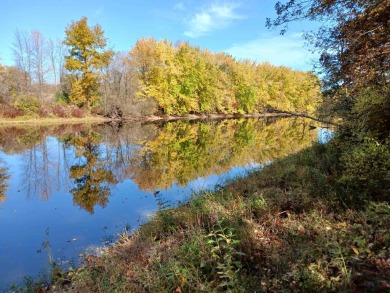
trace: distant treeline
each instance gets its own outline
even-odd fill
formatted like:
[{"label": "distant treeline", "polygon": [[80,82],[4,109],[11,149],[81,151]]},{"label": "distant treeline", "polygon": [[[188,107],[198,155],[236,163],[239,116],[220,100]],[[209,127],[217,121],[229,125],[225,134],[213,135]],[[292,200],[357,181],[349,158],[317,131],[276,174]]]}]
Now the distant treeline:
[{"label": "distant treeline", "polygon": [[192,46],[188,43],[178,43],[174,45],[166,40],[160,41],[149,38],[139,40],[129,52],[115,52],[105,49],[106,40],[100,26],[88,27],[86,18],[72,23],[65,31],[67,35],[65,41],[46,39],[39,31],[28,33],[16,31],[13,47],[15,66],[4,66],[0,64],[0,116],[11,118],[19,116],[52,117],[82,117],[89,113],[115,116],[163,115],[212,114],[241,114],[265,112],[279,110],[312,114],[321,101],[319,79],[311,72],[296,71],[285,67],[245,60],[239,61],[226,53],[213,53],[208,50]]},{"label": "distant treeline", "polygon": [[187,43],[181,43],[175,46],[166,41],[157,41],[151,38],[139,40],[131,51],[129,56],[132,60],[140,83],[139,87],[138,96],[153,99],[162,113],[172,115],[180,115],[192,113],[247,113],[264,112],[274,109],[297,112],[313,112],[320,102],[319,81],[315,75],[309,72],[295,71],[285,67],[278,67],[265,63],[259,64],[250,60],[238,61],[226,53],[211,53],[210,51],[191,46]]}]

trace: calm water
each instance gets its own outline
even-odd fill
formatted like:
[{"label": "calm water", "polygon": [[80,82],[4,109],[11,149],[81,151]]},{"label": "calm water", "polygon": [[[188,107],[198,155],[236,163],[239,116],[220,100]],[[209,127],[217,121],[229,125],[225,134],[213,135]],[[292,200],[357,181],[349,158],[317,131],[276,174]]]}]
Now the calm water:
[{"label": "calm water", "polygon": [[98,251],[98,247],[111,244],[123,230],[135,229],[158,209],[159,202],[168,200],[173,205],[189,198],[190,193],[212,188],[230,178],[244,174],[249,170],[260,167],[276,158],[286,156],[310,145],[318,137],[317,130],[309,130],[309,122],[302,119],[259,120],[251,119],[196,122],[183,121],[154,124],[125,124],[120,126],[104,125],[62,125],[50,126],[0,127],[0,291],[4,290],[13,282],[20,282],[24,276],[36,276],[49,271],[49,256],[65,267],[76,264],[81,253]]}]

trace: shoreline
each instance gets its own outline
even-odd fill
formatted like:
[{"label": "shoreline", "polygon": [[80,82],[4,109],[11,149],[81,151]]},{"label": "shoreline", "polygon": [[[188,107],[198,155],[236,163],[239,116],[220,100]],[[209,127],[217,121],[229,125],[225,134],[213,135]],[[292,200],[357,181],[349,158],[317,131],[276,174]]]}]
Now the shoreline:
[{"label": "shoreline", "polygon": [[117,122],[143,122],[164,121],[187,120],[209,120],[226,119],[251,118],[285,117],[296,116],[292,113],[258,113],[254,114],[204,114],[200,115],[196,114],[192,114],[181,116],[166,115],[162,116],[155,115],[141,116],[124,116],[120,118],[113,118],[101,116],[90,116],[82,118],[34,118],[25,117],[22,119],[14,118],[16,119],[10,119],[0,118],[0,125],[17,125],[40,124],[55,124],[74,123]]},{"label": "shoreline", "polygon": [[248,118],[257,118],[280,117],[285,117],[294,116],[290,113],[258,113],[254,114],[190,114],[182,116],[175,116],[171,115],[161,116],[154,115],[135,117],[137,116],[127,117],[122,118],[125,121],[163,121],[186,120],[202,120],[206,119],[208,120],[225,119]]},{"label": "shoreline", "polygon": [[112,119],[106,117],[98,116],[89,116],[91,117],[77,118],[27,118],[22,120],[16,119],[8,119],[0,118],[0,126],[7,125],[32,125],[53,124],[63,124],[67,123],[68,124],[87,123],[108,122],[112,121]]},{"label": "shoreline", "polygon": [[9,125],[34,125],[57,124],[66,124],[89,123],[107,123],[130,122],[147,122],[168,121],[189,120],[193,121],[200,120],[214,120],[229,119],[252,118],[274,118],[297,117],[306,118],[318,122],[337,126],[338,124],[333,121],[328,121],[302,113],[295,113],[284,111],[278,111],[276,112],[245,114],[189,114],[181,116],[167,115],[130,116],[116,117],[94,116],[89,116],[81,118],[77,118],[73,117],[69,118],[61,118],[57,117],[53,118],[45,118],[23,117],[20,119],[16,118],[12,119],[0,118],[0,126]]},{"label": "shoreline", "polygon": [[[143,224],[131,234],[123,233],[115,243],[98,256],[90,255],[85,257],[82,265],[69,272],[58,270],[44,292],[84,292],[88,290],[99,292],[104,288],[119,292],[174,292],[209,292],[221,289],[233,292],[253,292],[259,288],[263,291],[294,291],[298,288],[305,288],[309,291],[340,291],[352,292],[373,288],[377,291],[389,288],[386,280],[387,274],[379,273],[387,264],[387,238],[382,237],[387,230],[389,222],[381,218],[390,214],[390,207],[386,201],[368,197],[364,205],[358,200],[363,194],[362,190],[354,195],[344,188],[337,194],[332,191],[338,184],[340,173],[339,165],[329,165],[326,161],[331,157],[336,161],[342,151],[334,141],[327,144],[318,144],[279,160],[261,170],[255,171],[242,178],[234,179],[215,191],[193,194],[189,200],[176,207],[167,207],[157,211],[151,220]],[[373,230],[378,239],[370,238]],[[227,275],[228,283],[219,275]],[[340,205],[347,200],[348,208]],[[355,244],[359,238],[362,244]]]}]

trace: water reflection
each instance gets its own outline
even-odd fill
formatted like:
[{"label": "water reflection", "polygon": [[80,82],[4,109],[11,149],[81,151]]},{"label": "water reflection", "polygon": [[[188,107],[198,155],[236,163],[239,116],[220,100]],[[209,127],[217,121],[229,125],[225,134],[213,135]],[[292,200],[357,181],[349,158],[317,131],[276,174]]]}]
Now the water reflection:
[{"label": "water reflection", "polygon": [[308,121],[301,119],[233,119],[231,120],[194,122],[182,121],[162,123],[129,123],[122,126],[105,124],[95,125],[67,125],[0,127],[0,157],[5,165],[0,164],[0,228],[5,237],[0,237],[0,292],[11,282],[20,280],[26,275],[33,275],[46,270],[49,265],[48,259],[42,251],[42,242],[46,239],[45,232],[50,227],[50,246],[56,261],[77,260],[77,256],[91,246],[100,246],[103,240],[117,234],[125,224],[135,228],[158,208],[154,193],[173,203],[187,198],[192,190],[223,183],[224,176],[236,176],[249,169],[258,167],[275,159],[298,151],[308,146],[317,139],[317,132],[310,129]]},{"label": "water reflection", "polygon": [[195,179],[226,172],[234,167],[256,163],[261,164],[298,151],[310,145],[316,138],[316,133],[309,130],[308,121],[301,119],[234,119],[230,120],[199,122],[183,121],[155,124],[126,124],[119,127],[115,125],[82,125],[17,128],[0,128],[0,151],[10,154],[21,153],[23,157],[23,171],[22,188],[28,199],[37,196],[48,201],[53,191],[70,190],[75,205],[92,214],[96,205],[106,207],[111,193],[111,187],[129,178],[143,191],[167,190],[175,183],[182,186]]},{"label": "water reflection", "polygon": [[201,123],[193,123],[180,121],[168,123],[163,126],[158,137],[143,144],[139,152],[136,164],[131,167],[133,181],[143,190],[151,191],[158,189],[166,189],[177,183],[184,186],[191,180],[213,174],[220,174],[227,171],[233,167],[246,165],[253,162],[264,163],[274,159],[297,151],[311,144],[315,136],[315,132],[308,132],[307,125],[304,120],[279,119],[270,121],[263,120],[242,119],[238,120],[213,121]]},{"label": "water reflection", "polygon": [[1,166],[3,165],[1,159],[0,161],[0,204],[4,201],[6,197],[6,193],[8,185],[7,180],[8,180],[10,176],[8,173],[8,168]]},{"label": "water reflection", "polygon": [[98,133],[91,130],[70,135],[66,141],[68,146],[73,146],[75,150],[75,156],[79,159],[77,164],[70,166],[70,178],[74,179],[75,186],[71,190],[73,197],[74,204],[93,214],[95,205],[105,207],[111,194],[109,186],[117,183],[112,170],[109,169],[109,165],[106,159],[101,157],[101,152],[99,148],[101,141],[101,137]]}]

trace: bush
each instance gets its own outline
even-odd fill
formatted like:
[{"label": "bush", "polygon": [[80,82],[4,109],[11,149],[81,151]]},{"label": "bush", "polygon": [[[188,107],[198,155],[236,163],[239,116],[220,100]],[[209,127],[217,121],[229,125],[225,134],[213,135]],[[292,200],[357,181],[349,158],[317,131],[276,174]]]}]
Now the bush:
[{"label": "bush", "polygon": [[60,105],[55,105],[52,109],[52,111],[56,116],[61,118],[65,118],[69,116],[67,111],[66,108]]},{"label": "bush", "polygon": [[57,92],[56,95],[56,102],[60,103],[69,104],[69,97],[67,93],[61,92]]},{"label": "bush", "polygon": [[344,167],[343,174],[339,180],[350,189],[352,194],[359,193],[369,198],[374,199],[386,199],[390,191],[390,152],[389,143],[382,144],[372,139],[366,138],[366,140],[361,143],[355,145],[351,145],[344,153],[341,158]]},{"label": "bush", "polygon": [[78,118],[82,118],[85,117],[85,113],[83,109],[77,108],[71,108],[71,113],[72,117]]},{"label": "bush", "polygon": [[22,95],[22,96],[17,97],[15,102],[14,105],[16,109],[22,111],[27,115],[32,115],[37,114],[41,107],[41,102],[36,98],[35,97]]},{"label": "bush", "polygon": [[40,108],[38,111],[38,115],[41,117],[49,117],[50,115],[50,111],[46,108]]},{"label": "bush", "polygon": [[91,109],[91,113],[92,115],[96,115],[103,116],[104,115],[104,111],[102,107],[98,106],[96,106]]},{"label": "bush", "polygon": [[5,118],[14,118],[19,117],[24,115],[24,111],[16,109],[15,107],[7,105],[5,105],[1,111],[0,114],[2,116]]}]

